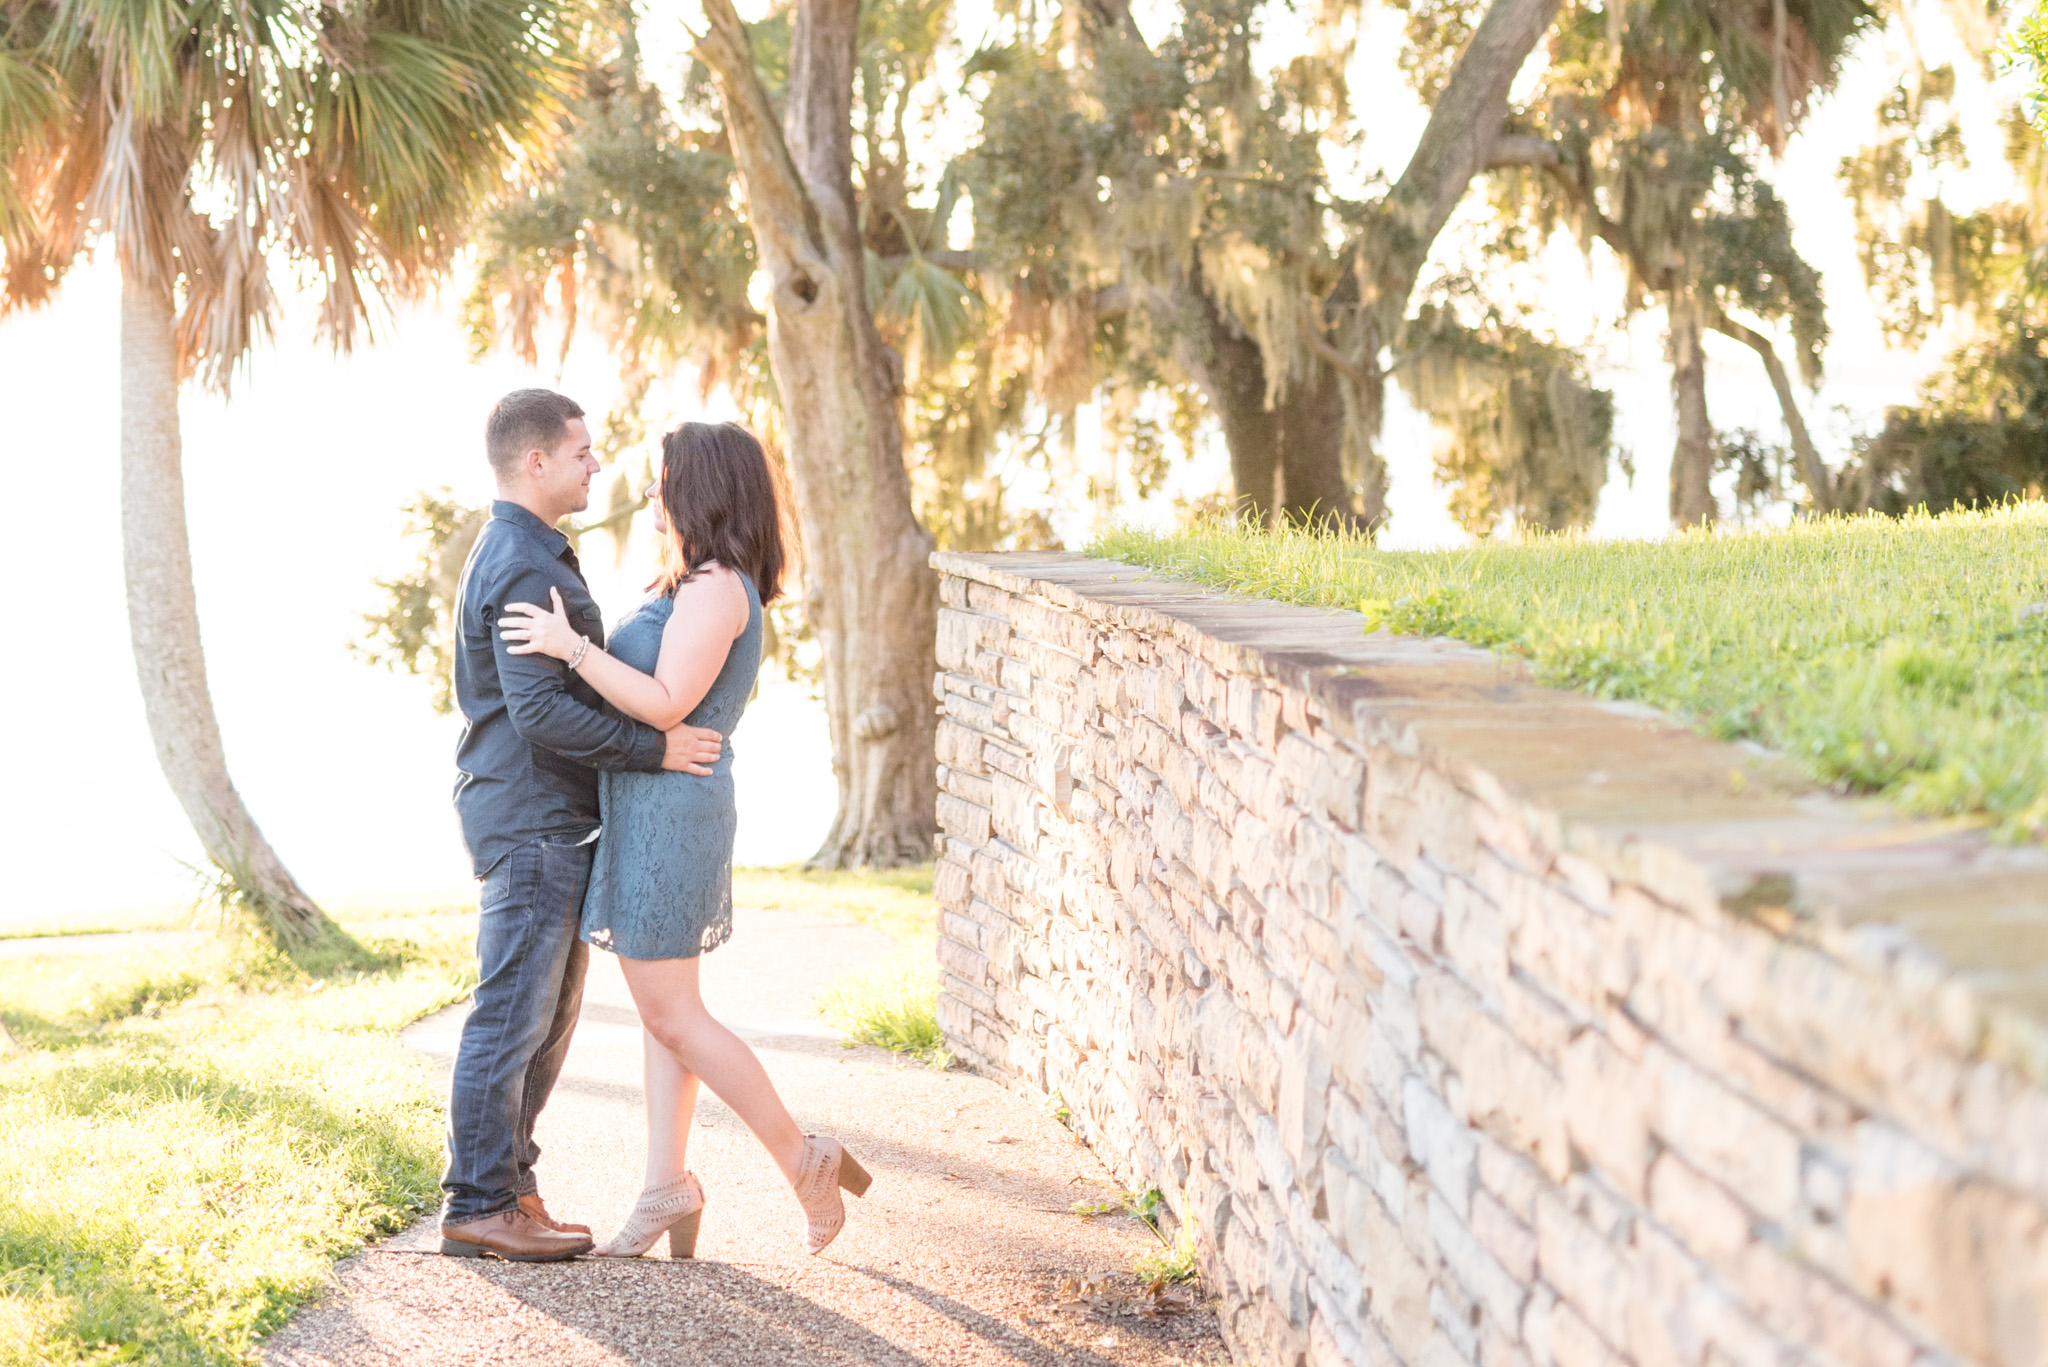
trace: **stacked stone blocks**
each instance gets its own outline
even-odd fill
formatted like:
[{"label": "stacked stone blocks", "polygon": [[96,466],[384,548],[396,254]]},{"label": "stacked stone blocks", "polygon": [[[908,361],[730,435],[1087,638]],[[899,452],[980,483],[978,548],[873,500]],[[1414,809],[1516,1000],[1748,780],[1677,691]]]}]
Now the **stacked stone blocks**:
[{"label": "stacked stone blocks", "polygon": [[[976,1068],[1063,1099],[1075,1128],[1132,1188],[1157,1187],[1192,1230],[1239,1362],[1477,1367],[2021,1366],[2048,1359],[2048,1114],[2030,953],[2048,960],[2048,868],[2039,855],[1817,799],[1773,763],[1625,711],[1527,686],[1479,651],[1365,635],[1355,615],[1241,603],[1078,557],[939,555],[940,1020],[956,1053]],[[1962,973],[1901,925],[1943,914],[1949,892],[2001,888],[1987,922],[2018,937],[1985,973]]]}]

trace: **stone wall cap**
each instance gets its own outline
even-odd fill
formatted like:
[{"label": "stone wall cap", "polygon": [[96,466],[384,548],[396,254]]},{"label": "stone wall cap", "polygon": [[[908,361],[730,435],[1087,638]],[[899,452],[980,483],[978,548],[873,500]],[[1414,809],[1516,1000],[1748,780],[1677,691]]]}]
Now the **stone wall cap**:
[{"label": "stone wall cap", "polygon": [[[1427,762],[1467,792],[1559,849],[1580,855],[1698,917],[1737,917],[1849,959],[1879,957],[1878,969],[1897,969],[1901,942],[1867,933],[1873,925],[1896,926],[1939,965],[1946,1029],[1983,1041],[2037,1080],[2048,1080],[2048,850],[1999,844],[1976,822],[1915,819],[1875,800],[1845,798],[1819,787],[1790,760],[1757,747],[1719,742],[1654,709],[1535,685],[1518,663],[1467,643],[1366,632],[1361,614],[1245,597],[1175,580],[1145,567],[1062,552],[934,553],[930,562],[939,572],[1194,645],[1206,638],[1313,700],[1334,730]],[[1959,1020],[1951,984],[1966,986],[1972,1004]]]}]

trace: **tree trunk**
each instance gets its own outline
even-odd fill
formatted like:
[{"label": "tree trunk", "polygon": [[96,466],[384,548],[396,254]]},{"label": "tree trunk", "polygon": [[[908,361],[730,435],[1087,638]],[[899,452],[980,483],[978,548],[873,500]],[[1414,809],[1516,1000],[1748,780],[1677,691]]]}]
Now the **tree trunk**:
[{"label": "tree trunk", "polygon": [[209,859],[232,877],[237,889],[288,949],[308,946],[325,938],[335,927],[287,871],[249,814],[229,775],[205,671],[187,535],[178,412],[178,366],[174,304],[168,293],[124,276],[121,339],[121,497],[125,577],[132,648],[149,728],[162,772],[188,817]]},{"label": "tree trunk", "polygon": [[1311,376],[1293,378],[1278,403],[1282,504],[1283,514],[1294,524],[1321,528],[1358,526],[1359,522],[1344,467],[1345,408],[1339,375],[1328,366],[1318,366]]},{"label": "tree trunk", "polygon": [[1346,413],[1338,375],[1321,365],[1311,377],[1291,379],[1278,402],[1269,408],[1263,356],[1255,341],[1241,330],[1202,285],[1199,270],[1190,278],[1188,294],[1202,321],[1203,355],[1183,354],[1184,368],[1194,375],[1221,426],[1230,457],[1237,515],[1269,526],[1281,521],[1299,525],[1354,527],[1360,524],[1343,464]]},{"label": "tree trunk", "polygon": [[768,347],[788,432],[789,464],[805,551],[806,611],[819,637],[840,802],[831,832],[811,862],[814,867],[888,866],[930,859],[935,832],[935,678],[936,580],[928,562],[934,543],[912,514],[899,411],[901,364],[875,329],[865,298],[865,273],[852,184],[851,107],[859,0],[799,0],[793,34],[787,111],[780,130],[755,69],[747,30],[728,0],[706,0],[708,30],[697,46],[719,88],[758,255],[772,282],[768,310]]},{"label": "tree trunk", "polygon": [[1266,382],[1261,354],[1255,341],[1237,329],[1195,276],[1192,293],[1204,327],[1198,343],[1204,353],[1193,357],[1187,368],[1193,372],[1221,426],[1231,464],[1236,516],[1269,527],[1283,504],[1283,490],[1279,487],[1281,442],[1279,416],[1265,406]]},{"label": "tree trunk", "polygon": [[1704,526],[1715,520],[1716,508],[1709,485],[1715,462],[1714,442],[1706,401],[1700,301],[1683,287],[1667,294],[1668,339],[1678,431],[1670,474],[1670,514],[1676,527]]},{"label": "tree trunk", "polygon": [[1713,314],[1712,327],[1751,348],[1759,357],[1767,371],[1791,440],[1801,480],[1808,491],[1810,512],[1823,514],[1836,509],[1836,493],[1830,473],[1818,453],[1799,409],[1785,368],[1769,338],[1717,308]]}]

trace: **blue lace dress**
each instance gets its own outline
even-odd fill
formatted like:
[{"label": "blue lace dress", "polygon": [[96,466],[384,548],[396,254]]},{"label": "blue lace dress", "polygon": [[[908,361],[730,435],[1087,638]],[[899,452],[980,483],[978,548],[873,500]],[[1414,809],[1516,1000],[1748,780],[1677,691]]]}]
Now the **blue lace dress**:
[{"label": "blue lace dress", "polygon": [[[599,776],[602,830],[582,911],[582,939],[630,959],[647,960],[695,957],[723,943],[732,931],[731,861],[736,823],[730,736],[755,686],[763,639],[762,605],[754,582],[741,573],[749,603],[749,619],[707,694],[686,719],[690,725],[715,729],[728,738],[709,777],[676,772],[606,772]],[[652,675],[674,602],[667,594],[652,594],[617,626],[606,646],[615,658]]]}]

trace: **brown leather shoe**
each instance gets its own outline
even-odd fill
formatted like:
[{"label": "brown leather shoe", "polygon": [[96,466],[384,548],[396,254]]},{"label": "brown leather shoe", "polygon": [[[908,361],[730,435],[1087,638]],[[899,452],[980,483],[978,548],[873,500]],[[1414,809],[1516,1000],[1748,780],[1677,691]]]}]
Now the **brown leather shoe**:
[{"label": "brown leather shoe", "polygon": [[441,1249],[443,1255],[474,1258],[489,1255],[513,1261],[538,1262],[568,1260],[589,1251],[593,1244],[590,1236],[561,1233],[543,1226],[523,1209],[515,1208],[477,1220],[455,1225],[443,1223]]},{"label": "brown leather shoe", "polygon": [[586,1225],[559,1221],[550,1216],[539,1193],[530,1193],[519,1198],[519,1208],[544,1227],[555,1232],[589,1236],[592,1230]]}]

